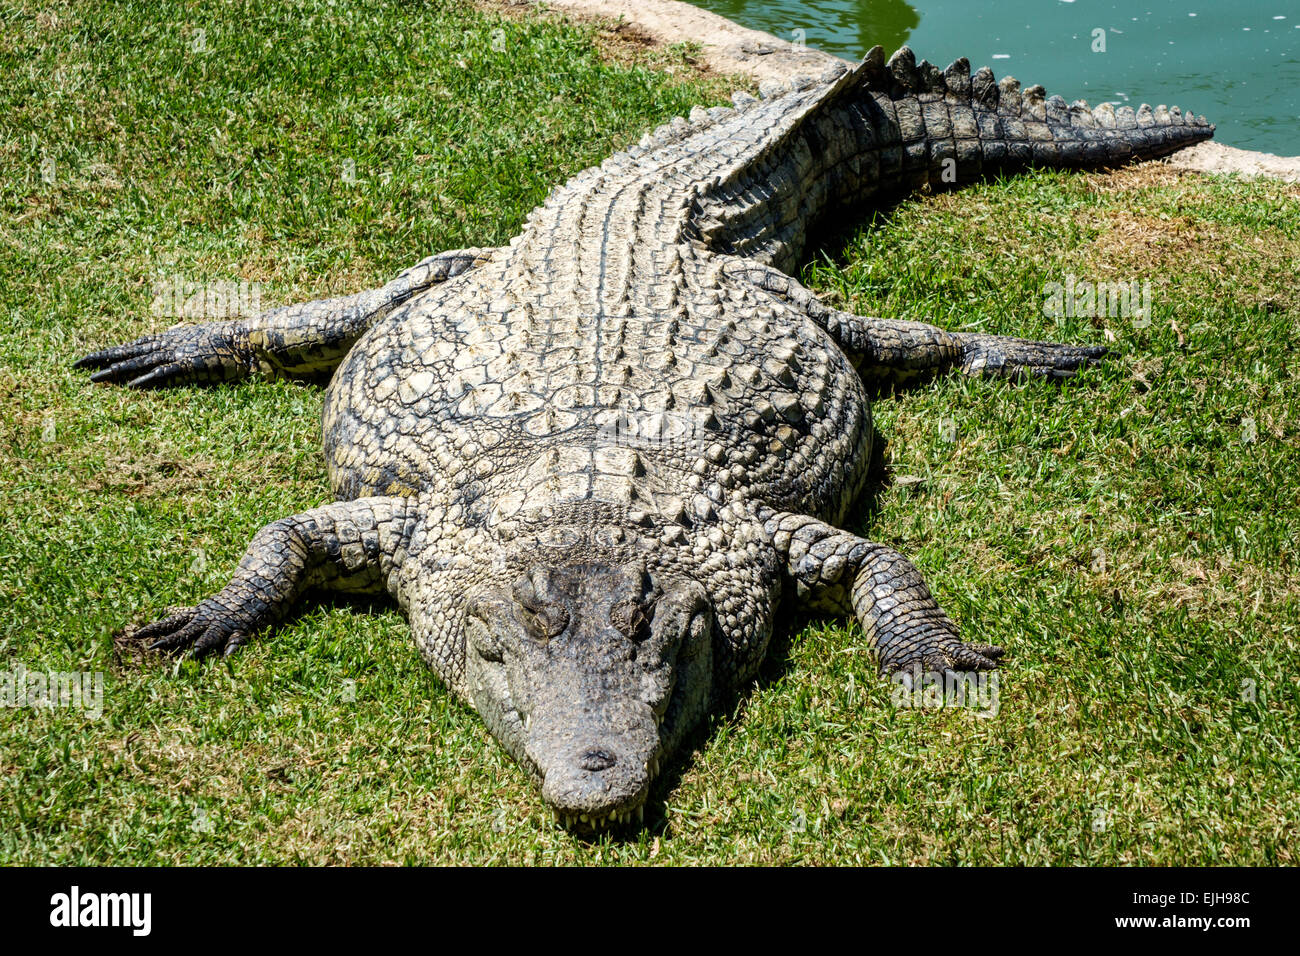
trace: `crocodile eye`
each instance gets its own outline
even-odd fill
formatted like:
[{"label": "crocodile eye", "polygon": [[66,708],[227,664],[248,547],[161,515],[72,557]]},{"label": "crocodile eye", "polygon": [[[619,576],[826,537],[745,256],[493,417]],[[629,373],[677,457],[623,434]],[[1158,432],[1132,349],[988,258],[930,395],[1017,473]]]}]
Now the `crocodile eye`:
[{"label": "crocodile eye", "polygon": [[568,610],[562,605],[557,603],[543,604],[525,616],[525,627],[531,635],[540,640],[548,640],[561,634],[567,627],[570,621]]},{"label": "crocodile eye", "polygon": [[644,636],[649,620],[646,606],[640,601],[633,599],[626,599],[616,603],[611,607],[609,616],[611,625],[626,637],[633,640],[637,640]]},{"label": "crocodile eye", "polygon": [[525,574],[515,581],[512,587],[512,596],[524,613],[520,616],[528,634],[538,640],[545,641],[558,636],[567,628],[570,622],[569,610],[564,603],[546,600],[538,591],[537,587],[531,576]]}]

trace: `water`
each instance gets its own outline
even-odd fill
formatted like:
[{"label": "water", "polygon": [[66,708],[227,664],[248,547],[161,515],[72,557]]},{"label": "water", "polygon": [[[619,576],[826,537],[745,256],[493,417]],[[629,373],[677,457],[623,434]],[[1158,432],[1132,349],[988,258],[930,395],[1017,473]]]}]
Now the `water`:
[{"label": "water", "polygon": [[889,53],[905,42],[921,57],[943,66],[959,56],[969,57],[973,68],[988,64],[998,77],[1014,74],[1025,86],[1038,83],[1070,100],[1082,98],[1094,105],[1101,102],[1167,104],[1192,109],[1217,125],[1216,139],[1229,145],[1287,155],[1300,155],[1300,0],[1000,0],[992,4],[963,0],[691,0],[697,5],[793,42],[802,34],[807,45],[855,60],[879,42]]}]

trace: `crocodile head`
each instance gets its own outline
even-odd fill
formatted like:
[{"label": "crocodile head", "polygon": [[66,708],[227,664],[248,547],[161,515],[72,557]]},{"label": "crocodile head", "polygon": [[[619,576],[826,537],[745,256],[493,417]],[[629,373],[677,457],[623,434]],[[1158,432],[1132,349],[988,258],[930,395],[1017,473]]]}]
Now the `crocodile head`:
[{"label": "crocodile head", "polygon": [[540,780],[543,796],[561,823],[583,832],[640,819],[657,769],[706,710],[712,684],[711,609],[700,583],[686,578],[650,577],[643,565],[587,563],[551,566],[539,562],[504,586],[487,588],[468,598],[466,629],[466,679],[476,708],[503,745]]}]

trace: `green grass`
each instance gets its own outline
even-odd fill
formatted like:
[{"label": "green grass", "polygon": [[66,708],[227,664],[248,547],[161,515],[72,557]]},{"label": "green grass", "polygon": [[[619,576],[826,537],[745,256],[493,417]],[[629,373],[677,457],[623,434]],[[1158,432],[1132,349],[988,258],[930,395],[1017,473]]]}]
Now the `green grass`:
[{"label": "green grass", "polygon": [[[1006,645],[999,714],[894,709],[855,623],[798,624],[733,713],[718,714],[657,795],[650,827],[629,841],[582,842],[553,827],[536,793],[468,708],[452,700],[420,662],[395,609],[316,605],[227,665],[179,666],[114,653],[113,632],[219,588],[260,525],[329,498],[317,442],[319,391],[274,382],[145,394],[90,386],[69,362],[89,350],[173,321],[149,314],[154,282],[165,276],[264,283],[264,306],[372,287],[431,250],[505,242],[552,186],[696,102],[719,102],[724,85],[692,75],[683,50],[600,58],[611,40],[589,29],[467,11],[453,5],[352,5],[340,3],[25,5],[0,11],[0,308],[1,651],[5,668],[105,672],[104,715],[94,720],[73,709],[0,709],[0,863],[758,862],[1295,864],[1293,826],[1300,813],[1297,363],[1300,188],[1188,177],[1146,168],[1110,176],[1038,175],[911,202],[867,225],[804,279],[843,308],[990,331],[1113,344],[1117,357],[1069,389],[948,378],[876,405],[878,423],[895,480],[854,527],[913,556],[969,639]],[[1066,277],[1151,279],[1153,323],[1044,316],[1042,284]]]}]

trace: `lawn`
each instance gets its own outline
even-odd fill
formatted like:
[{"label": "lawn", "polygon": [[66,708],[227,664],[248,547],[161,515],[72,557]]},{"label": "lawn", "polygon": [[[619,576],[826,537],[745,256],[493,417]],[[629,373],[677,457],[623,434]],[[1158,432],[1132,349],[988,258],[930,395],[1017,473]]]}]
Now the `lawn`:
[{"label": "lawn", "polygon": [[[802,278],[840,308],[994,332],[1110,344],[1114,358],[1070,388],[946,378],[876,404],[887,469],[875,508],[851,526],[912,556],[969,640],[1006,646],[997,714],[895,707],[854,622],[789,620],[760,681],[709,723],[655,793],[643,832],[588,842],[555,828],[537,793],[480,723],[419,661],[400,614],[389,605],[316,604],[227,663],[173,663],[114,642],[119,629],[220,589],[259,526],[329,500],[318,443],[319,389],[265,382],[143,393],[92,385],[69,364],[85,352],[179,321],[159,307],[177,283],[250,285],[265,307],[373,287],[433,250],[504,243],[553,186],[695,104],[723,102],[731,84],[693,68],[688,49],[648,50],[591,27],[445,4],[162,3],[9,5],[0,15],[0,309],[0,474],[5,520],[0,523],[0,668],[103,674],[103,709],[0,708],[0,863],[772,863],[1293,864],[1300,799],[1299,368],[1293,358],[1300,316],[1300,186],[1199,177],[1151,165],[1106,175],[1039,174],[911,201],[852,228],[808,265]],[[1044,285],[1069,278],[1150,282],[1151,319],[1045,314]]]}]

